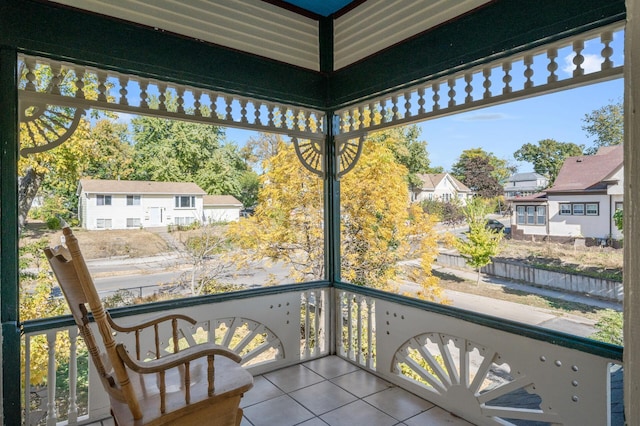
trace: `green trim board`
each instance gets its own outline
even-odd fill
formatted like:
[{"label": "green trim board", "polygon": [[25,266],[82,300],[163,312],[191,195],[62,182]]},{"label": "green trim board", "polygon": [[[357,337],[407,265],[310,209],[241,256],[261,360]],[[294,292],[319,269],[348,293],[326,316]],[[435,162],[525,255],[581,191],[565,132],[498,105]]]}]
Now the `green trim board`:
[{"label": "green trim board", "polygon": [[355,102],[373,98],[386,93],[449,74],[454,70],[464,69],[531,49],[538,46],[595,28],[623,20],[625,16],[625,5],[623,0],[604,1],[598,0],[554,0],[522,1],[500,0],[478,9],[456,20],[431,30],[334,73],[330,77],[330,96],[327,106],[332,109],[339,109]]},{"label": "green trim board", "polygon": [[14,46],[23,52],[106,69],[235,94],[303,106],[316,109],[323,109],[325,104],[326,78],[324,74],[207,43],[197,41],[164,32],[55,5],[31,0],[3,0],[0,4],[0,45]]},{"label": "green trim board", "polygon": [[2,326],[2,380],[4,419],[19,419],[21,415],[21,403],[20,392],[12,392],[11,390],[20,389],[21,378],[20,359],[20,338],[18,300],[19,285],[18,270],[18,252],[17,181],[18,111],[17,70],[17,52],[13,49],[1,47],[0,52],[0,119],[0,278],[0,314]]}]

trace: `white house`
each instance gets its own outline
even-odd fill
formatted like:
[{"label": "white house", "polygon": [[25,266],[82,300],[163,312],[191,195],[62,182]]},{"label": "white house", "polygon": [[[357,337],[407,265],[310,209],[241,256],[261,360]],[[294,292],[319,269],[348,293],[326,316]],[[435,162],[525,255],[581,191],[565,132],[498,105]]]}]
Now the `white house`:
[{"label": "white house", "polygon": [[417,202],[427,200],[435,200],[447,202],[452,201],[456,199],[460,201],[462,205],[465,205],[467,200],[472,197],[472,191],[465,185],[457,179],[448,173],[440,173],[438,174],[419,174],[418,176],[422,182],[421,187],[413,188],[411,195],[411,202]]},{"label": "white house", "polygon": [[526,173],[515,173],[508,178],[507,184],[504,185],[504,194],[506,198],[518,197],[532,195],[539,192],[543,189],[547,187],[549,183],[548,178],[540,174],[533,172]]},{"label": "white house", "polygon": [[595,155],[572,157],[566,159],[553,185],[543,193],[513,199],[514,213],[512,220],[512,235],[516,238],[528,238],[537,236],[560,240],[569,238],[584,237],[596,243],[601,243],[609,239],[618,240],[622,238],[621,232],[617,229],[613,220],[613,215],[617,209],[621,209],[623,204],[623,146],[602,147]]},{"label": "white house", "polygon": [[204,216],[203,198],[207,193],[194,183],[186,182],[163,182],[83,179],[79,181],[78,192],[79,198],[78,213],[80,221],[82,227],[90,230],[101,229],[119,229],[153,227],[171,225],[188,225],[196,221],[202,221]]},{"label": "white house", "polygon": [[219,222],[225,222],[238,221],[240,217],[240,212],[243,206],[242,202],[241,202],[231,195],[205,195],[203,198],[204,221],[208,223]]}]

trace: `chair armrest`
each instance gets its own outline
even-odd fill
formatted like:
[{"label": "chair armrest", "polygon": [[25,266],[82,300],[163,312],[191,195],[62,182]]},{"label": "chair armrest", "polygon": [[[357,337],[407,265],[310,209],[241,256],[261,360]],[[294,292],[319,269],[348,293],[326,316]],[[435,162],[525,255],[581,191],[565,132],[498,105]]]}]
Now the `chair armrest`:
[{"label": "chair armrest", "polygon": [[121,343],[116,346],[118,354],[128,368],[140,374],[159,373],[169,369],[206,356],[221,355],[239,363],[243,358],[222,346],[211,343],[205,343],[190,347],[183,350],[178,353],[171,354],[160,358],[147,361],[138,361],[130,357],[124,345]]},{"label": "chair armrest", "polygon": [[183,320],[188,322],[194,326],[197,322],[196,320],[188,316],[180,314],[163,314],[147,319],[143,322],[127,325],[117,324],[107,312],[107,320],[113,329],[120,332],[133,332],[156,325],[166,321],[177,320]]}]

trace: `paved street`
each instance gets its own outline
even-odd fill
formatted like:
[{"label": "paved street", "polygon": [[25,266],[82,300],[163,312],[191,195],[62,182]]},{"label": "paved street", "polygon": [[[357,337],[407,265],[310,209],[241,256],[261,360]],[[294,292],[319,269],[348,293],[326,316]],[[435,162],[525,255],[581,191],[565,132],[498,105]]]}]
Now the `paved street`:
[{"label": "paved street", "polygon": [[[135,294],[146,295],[155,292],[160,284],[175,282],[187,269],[178,256],[168,255],[149,258],[133,259],[91,260],[87,262],[90,270],[94,274],[97,288],[102,295],[106,295],[118,289],[129,289]],[[580,336],[587,336],[593,333],[594,321],[580,316],[560,314],[551,310],[533,307],[487,297],[446,290],[445,294],[455,307],[564,332]],[[243,285],[249,288],[261,286],[271,278],[281,283],[288,282],[288,268],[281,264],[269,266],[254,264],[251,268],[228,274],[226,282]],[[561,300],[568,300],[602,308],[621,310],[621,305],[584,296],[565,293],[533,287],[496,278],[484,276],[482,285],[498,285],[555,298]],[[458,270],[435,265],[435,269],[448,274],[456,275],[474,282],[476,278],[475,272]],[[399,291],[409,293],[417,291],[418,286],[412,283],[403,282]]]}]

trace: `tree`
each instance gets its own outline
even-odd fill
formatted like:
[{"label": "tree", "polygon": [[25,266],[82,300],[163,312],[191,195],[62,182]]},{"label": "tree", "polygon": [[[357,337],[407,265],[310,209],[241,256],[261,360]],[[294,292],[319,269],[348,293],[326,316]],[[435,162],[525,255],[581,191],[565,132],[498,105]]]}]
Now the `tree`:
[{"label": "tree", "polygon": [[240,183],[242,176],[250,171],[235,144],[223,144],[224,131],[217,126],[171,120],[167,119],[143,116],[132,119],[135,160],[136,168],[133,176],[135,180],[194,182],[209,194],[227,194],[242,198],[243,189]]},{"label": "tree", "polygon": [[509,164],[507,160],[496,157],[493,153],[484,151],[482,148],[472,148],[462,152],[457,162],[452,165],[451,173],[462,182],[466,184],[465,180],[469,170],[467,162],[472,158],[478,157],[487,159],[487,162],[494,168],[490,171],[490,175],[500,184],[504,182],[517,170],[515,166]]},{"label": "tree", "polygon": [[[411,278],[422,285],[420,296],[434,300],[441,296],[438,281],[431,273],[431,265],[437,249],[432,217],[426,214],[417,206],[407,209],[408,191],[406,181],[407,169],[398,163],[388,144],[392,144],[392,137],[378,143],[367,141],[357,166],[342,178],[342,227],[341,242],[342,262],[341,269],[343,278],[355,284],[387,289],[400,273],[398,262],[406,258],[421,258],[420,267],[412,271]],[[322,179],[309,173],[297,159],[293,146],[283,142],[275,156],[265,162],[265,172],[261,179],[259,202],[254,215],[229,226],[229,234],[233,241],[252,252],[252,258],[259,259],[267,258],[283,261],[292,266],[291,276],[298,281],[324,278],[323,219]]]},{"label": "tree", "polygon": [[566,158],[572,156],[579,156],[583,154],[584,146],[568,142],[559,142],[552,139],[545,139],[537,142],[537,145],[530,143],[525,144],[514,153],[514,158],[519,161],[525,161],[531,163],[534,167],[534,171],[549,178],[550,185],[553,183]]},{"label": "tree", "polygon": [[464,180],[461,181],[478,195],[485,198],[492,198],[498,196],[503,193],[503,187],[494,175],[494,167],[490,162],[489,157],[477,156],[471,156],[460,159],[456,164],[465,169]]},{"label": "tree", "polygon": [[183,274],[181,282],[183,286],[187,287],[192,295],[211,294],[237,290],[243,287],[231,284],[225,284],[220,281],[224,276],[228,276],[232,268],[233,264],[222,257],[228,249],[228,241],[221,229],[214,225],[203,226],[187,237],[184,243],[185,249],[184,253],[186,258],[191,265],[191,269]]},{"label": "tree", "polygon": [[376,143],[385,143],[393,153],[398,163],[406,167],[408,171],[407,180],[411,189],[416,187],[422,185],[422,180],[416,175],[428,173],[443,173],[443,167],[431,167],[427,149],[427,142],[419,140],[421,129],[416,125],[412,125],[393,128],[388,130],[374,133],[369,137],[370,141]]},{"label": "tree", "polygon": [[468,203],[464,210],[466,219],[469,226],[469,231],[466,235],[466,238],[459,237],[454,239],[453,244],[469,265],[477,270],[477,283],[479,286],[481,275],[481,268],[491,263],[492,257],[498,254],[500,241],[504,235],[500,232],[496,232],[486,227],[486,221],[487,207],[481,199],[476,198]]},{"label": "tree", "polygon": [[[94,144],[90,122],[87,118],[81,118],[75,132],[63,143],[57,147],[37,154],[30,154],[19,159],[18,168],[18,204],[19,226],[23,228],[35,196],[41,195],[45,198],[53,197],[58,199],[59,203],[63,203],[66,210],[65,216],[68,217],[77,204],[75,195],[78,179],[86,174],[89,162],[111,158],[108,154],[103,152]],[[70,124],[71,119],[76,113],[75,109],[52,105],[48,105],[46,109],[31,108],[26,111],[27,120],[20,123],[20,144],[22,148],[45,145],[46,141],[44,135],[48,136],[49,143],[56,139],[55,135],[63,134],[64,124]],[[53,76],[50,67],[37,65],[31,72],[34,77],[35,90],[39,92],[51,92]],[[61,92],[72,93],[76,88],[73,81],[75,77],[73,72],[63,69],[60,76],[59,88]],[[95,76],[88,75],[84,78],[83,92],[88,99],[96,99],[98,83]],[[110,118],[110,114],[92,110],[91,119],[98,119],[105,116]],[[21,85],[26,84],[26,69],[20,64]],[[107,89],[111,86],[107,82]]]},{"label": "tree", "polygon": [[595,138],[593,147],[587,149],[586,154],[593,154],[597,151],[599,147],[617,145],[623,143],[624,133],[624,110],[622,101],[609,104],[584,115],[582,129],[591,137]]}]

